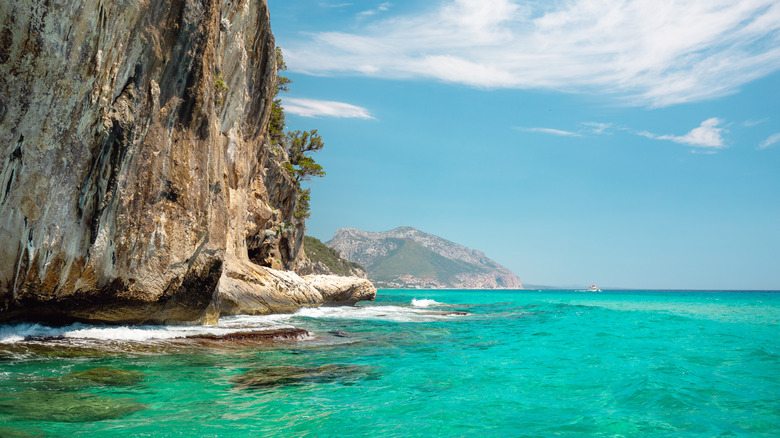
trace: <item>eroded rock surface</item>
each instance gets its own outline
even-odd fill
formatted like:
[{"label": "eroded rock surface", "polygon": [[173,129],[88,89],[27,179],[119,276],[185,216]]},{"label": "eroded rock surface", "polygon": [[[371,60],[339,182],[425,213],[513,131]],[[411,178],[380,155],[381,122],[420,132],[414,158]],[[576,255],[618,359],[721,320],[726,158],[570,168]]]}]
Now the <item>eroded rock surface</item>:
[{"label": "eroded rock surface", "polygon": [[[239,289],[253,289],[265,275],[262,265],[290,270],[300,256],[304,225],[293,217],[296,187],[266,137],[276,70],[275,48],[266,1],[171,0],[166,2],[127,0],[122,2],[17,0],[0,7],[0,321],[12,319],[130,323],[214,322],[218,316],[218,295],[231,296]],[[316,305],[316,290],[303,287],[279,289],[269,286],[260,292],[270,311],[289,305]]]},{"label": "eroded rock surface", "polygon": [[367,300],[372,301],[375,299],[377,291],[373,284],[367,279],[355,277],[347,277],[331,275],[308,275],[303,277],[305,281],[313,286],[322,295],[324,303],[334,305],[352,305],[359,301]]},{"label": "eroded rock surface", "polygon": [[323,303],[323,298],[320,292],[293,272],[260,267],[250,262],[231,259],[226,265],[224,274],[219,284],[219,310],[222,315],[250,314],[291,313],[303,306],[314,307]]}]

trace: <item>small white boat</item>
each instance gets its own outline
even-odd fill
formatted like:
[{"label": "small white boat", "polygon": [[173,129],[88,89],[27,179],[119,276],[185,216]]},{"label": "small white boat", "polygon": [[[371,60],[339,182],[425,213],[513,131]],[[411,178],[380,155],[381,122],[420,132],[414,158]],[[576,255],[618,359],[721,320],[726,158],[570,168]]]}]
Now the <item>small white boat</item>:
[{"label": "small white boat", "polygon": [[601,292],[601,289],[599,288],[595,285],[591,285],[587,290],[589,292]]}]

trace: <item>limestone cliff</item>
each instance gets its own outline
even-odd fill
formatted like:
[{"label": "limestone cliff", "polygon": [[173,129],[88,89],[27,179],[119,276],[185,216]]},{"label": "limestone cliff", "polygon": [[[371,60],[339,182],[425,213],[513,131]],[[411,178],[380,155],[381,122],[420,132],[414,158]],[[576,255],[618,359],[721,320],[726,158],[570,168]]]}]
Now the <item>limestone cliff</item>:
[{"label": "limestone cliff", "polygon": [[295,184],[280,166],[278,155],[267,143],[266,134],[276,70],[274,43],[267,6],[264,0],[188,0],[111,2],[102,0],[20,0],[0,5],[0,321],[16,318],[39,320],[154,323],[215,320],[219,312],[221,298],[248,291],[270,303],[263,311],[269,312],[322,303],[322,294],[295,275],[299,293],[286,294],[284,288],[257,289],[257,283],[273,284],[278,272],[259,265],[290,270],[301,252],[304,225],[294,220]]}]

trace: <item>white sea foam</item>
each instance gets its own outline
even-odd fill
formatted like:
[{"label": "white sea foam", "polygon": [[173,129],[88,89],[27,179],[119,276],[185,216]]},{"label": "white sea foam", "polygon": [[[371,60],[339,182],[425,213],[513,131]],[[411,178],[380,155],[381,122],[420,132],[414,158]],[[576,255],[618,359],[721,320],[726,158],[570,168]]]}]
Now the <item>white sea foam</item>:
[{"label": "white sea foam", "polygon": [[49,327],[38,324],[22,323],[23,324],[11,325],[6,325],[0,326],[0,343],[11,343],[18,342],[27,337],[33,336],[38,337],[55,337],[63,335],[61,329]]},{"label": "white sea foam", "polygon": [[174,339],[200,335],[223,335],[250,330],[269,330],[293,327],[283,322],[290,319],[290,315],[272,315],[268,316],[246,316],[221,318],[219,325],[207,326],[107,326],[82,324],[78,323],[62,327],[51,327],[39,324],[33,324],[25,323],[21,324],[0,326],[0,343],[14,343],[36,338],[62,338],[70,340],[112,341],[127,342],[138,342]]},{"label": "white sea foam", "polygon": [[294,315],[297,316],[321,319],[330,319],[377,320],[400,322],[416,322],[433,321],[447,319],[452,316],[441,312],[432,311],[425,308],[385,305],[380,306],[374,305],[367,305],[369,306],[303,308],[298,310]]},{"label": "white sea foam", "polygon": [[172,340],[201,335],[223,335],[244,331],[271,330],[295,327],[297,318],[331,319],[378,320],[401,322],[423,322],[449,319],[454,316],[428,308],[434,306],[446,305],[430,299],[414,299],[410,306],[378,305],[334,307],[304,308],[293,314],[253,316],[247,315],[221,317],[218,325],[206,326],[202,325],[190,326],[112,326],[83,324],[79,323],[61,327],[50,327],[45,325],[26,323],[11,325],[0,325],[0,343],[6,344],[44,339],[59,338],[69,341],[104,342],[143,342]]},{"label": "white sea foam", "polygon": [[425,308],[438,305],[442,305],[443,303],[436,302],[435,300],[431,299],[412,299],[412,303],[411,301],[412,306],[417,307]]}]

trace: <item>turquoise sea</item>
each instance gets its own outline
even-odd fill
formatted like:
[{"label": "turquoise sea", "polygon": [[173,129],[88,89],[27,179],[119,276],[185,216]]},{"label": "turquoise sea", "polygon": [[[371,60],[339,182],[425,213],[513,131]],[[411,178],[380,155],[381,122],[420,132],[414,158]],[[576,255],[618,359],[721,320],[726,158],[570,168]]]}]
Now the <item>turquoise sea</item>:
[{"label": "turquoise sea", "polygon": [[[305,309],[293,315],[224,318],[217,327],[107,327],[78,325],[56,328],[28,324],[0,326],[0,436],[115,437],[638,437],[780,437],[780,292],[611,291],[594,293],[572,291],[380,290],[377,301],[352,307]],[[272,341],[220,336],[232,333],[298,327],[310,332]]]}]

